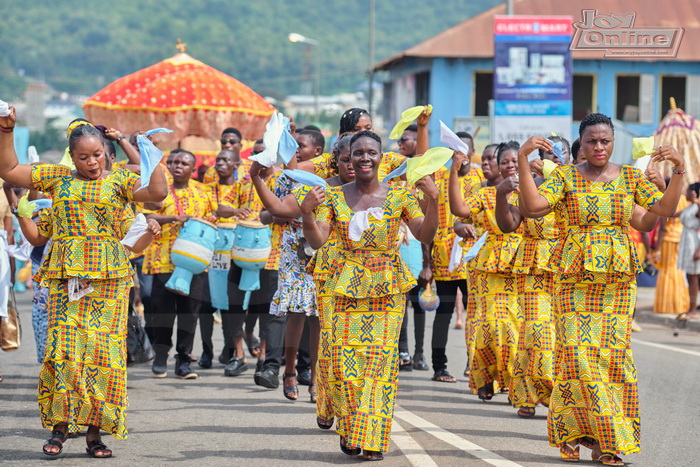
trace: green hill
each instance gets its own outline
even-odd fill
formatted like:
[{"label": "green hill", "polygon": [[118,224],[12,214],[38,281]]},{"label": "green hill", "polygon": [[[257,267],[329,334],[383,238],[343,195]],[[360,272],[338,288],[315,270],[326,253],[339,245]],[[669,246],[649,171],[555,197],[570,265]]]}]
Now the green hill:
[{"label": "green hill", "polygon": [[[352,90],[365,78],[368,61],[368,20],[369,0],[355,2],[300,0],[293,2],[280,1],[201,0],[177,1],[135,0],[79,2],[61,2],[45,0],[30,0],[26,2],[4,1],[2,7],[3,25],[0,29],[0,98],[6,100],[20,96],[24,89],[25,78],[43,79],[59,91],[90,95],[115,79],[174,55],[176,39],[180,38],[188,44],[187,50],[190,55],[241,80],[261,94],[279,98],[291,93],[298,93],[305,78],[305,51],[303,46],[290,43],[286,37],[292,31],[321,41],[322,57],[322,94]],[[376,61],[396,53],[496,4],[499,0],[443,0],[439,2],[377,0],[376,5]]]}]

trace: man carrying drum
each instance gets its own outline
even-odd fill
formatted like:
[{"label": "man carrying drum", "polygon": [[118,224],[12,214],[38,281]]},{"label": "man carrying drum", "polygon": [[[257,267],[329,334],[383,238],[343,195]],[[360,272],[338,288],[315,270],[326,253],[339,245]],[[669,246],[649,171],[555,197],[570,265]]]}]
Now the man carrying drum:
[{"label": "man carrying drum", "polygon": [[206,296],[204,288],[206,284],[204,273],[194,275],[191,282],[188,297],[166,289],[166,285],[175,268],[171,258],[171,251],[183,224],[191,219],[207,222],[215,222],[214,209],[210,193],[203,185],[192,182],[191,177],[196,167],[196,158],[192,153],[183,150],[175,155],[172,164],[172,183],[169,187],[168,195],[160,209],[147,214],[148,218],[155,219],[162,227],[161,235],[155,239],[147,251],[143,267],[144,273],[153,275],[152,301],[153,313],[152,325],[153,347],[156,354],[152,367],[153,376],[161,378],[167,376],[167,364],[168,354],[172,346],[172,338],[174,322],[177,316],[177,334],[175,376],[182,379],[194,379],[198,376],[190,367],[190,354],[192,350],[199,311]]}]

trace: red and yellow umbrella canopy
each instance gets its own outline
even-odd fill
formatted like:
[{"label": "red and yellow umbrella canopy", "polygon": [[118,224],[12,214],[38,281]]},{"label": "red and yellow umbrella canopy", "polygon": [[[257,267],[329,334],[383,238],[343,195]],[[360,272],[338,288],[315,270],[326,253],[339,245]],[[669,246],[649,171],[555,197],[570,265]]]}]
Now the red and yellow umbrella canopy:
[{"label": "red and yellow umbrella canopy", "polygon": [[166,127],[174,131],[169,140],[181,140],[188,136],[198,136],[217,140],[226,127],[235,127],[241,131],[245,139],[261,138],[274,107],[243,83],[201,62],[182,52],[170,58],[117,80],[104,88],[87,100],[83,105],[87,119],[93,123],[116,128],[126,134],[139,130]]}]

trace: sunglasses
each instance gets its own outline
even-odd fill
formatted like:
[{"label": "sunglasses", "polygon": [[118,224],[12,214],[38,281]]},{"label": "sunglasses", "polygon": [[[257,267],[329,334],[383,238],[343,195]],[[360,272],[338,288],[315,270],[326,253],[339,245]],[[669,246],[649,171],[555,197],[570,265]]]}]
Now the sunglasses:
[{"label": "sunglasses", "polygon": [[396,141],[398,141],[398,143],[404,143],[408,141],[415,141],[415,138],[402,137]]},{"label": "sunglasses", "polygon": [[225,144],[240,144],[240,141],[236,139],[221,139],[220,141],[222,145]]}]

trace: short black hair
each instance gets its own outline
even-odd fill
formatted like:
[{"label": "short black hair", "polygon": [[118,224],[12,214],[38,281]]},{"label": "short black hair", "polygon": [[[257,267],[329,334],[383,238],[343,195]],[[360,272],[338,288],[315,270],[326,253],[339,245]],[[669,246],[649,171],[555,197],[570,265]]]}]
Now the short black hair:
[{"label": "short black hair", "polygon": [[338,172],[338,164],[341,151],[346,148],[349,150],[352,137],[351,135],[346,135],[336,140],[333,148],[331,152],[332,157],[329,164],[332,173],[337,174]]},{"label": "short black hair", "polygon": [[517,151],[521,148],[518,142],[512,140],[510,141],[501,143],[497,146],[496,153],[497,162],[500,164],[502,156],[506,151],[513,150]]},{"label": "short black hair", "polygon": [[264,144],[264,140],[263,139],[259,139],[255,141],[255,144]]},{"label": "short black hair", "polygon": [[473,141],[473,136],[469,133],[465,131],[458,131],[455,135],[462,139],[463,138],[465,138]]},{"label": "short black hair", "polygon": [[321,132],[321,129],[315,125],[309,124],[310,125],[306,125],[302,130],[311,130]]},{"label": "short black hair", "polygon": [[240,138],[238,139],[242,141],[242,136],[241,132],[238,129],[231,127],[224,129],[221,135],[223,137],[224,134],[231,133],[235,134]]},{"label": "short black hair", "polygon": [[579,150],[580,152],[581,147],[581,143],[579,138],[577,138],[571,145],[570,153],[571,157],[571,161],[572,163],[576,160]]},{"label": "short black hair", "polygon": [[358,108],[352,108],[343,113],[340,119],[340,123],[339,136],[345,133],[354,131],[354,128],[362,116],[366,115],[371,118],[370,114],[364,109]]},{"label": "short black hair", "polygon": [[98,129],[91,125],[86,124],[77,127],[72,130],[68,138],[69,148],[72,151],[79,140],[89,137],[97,137],[104,146],[104,138],[102,134]]},{"label": "short black hair", "polygon": [[491,143],[484,147],[482,154],[492,147],[497,149],[499,145],[496,143]]},{"label": "short black hair", "polygon": [[611,129],[614,135],[614,126],[612,120],[607,116],[601,113],[592,113],[585,116],[581,121],[579,128],[579,137],[581,137],[586,128],[590,126],[601,124],[608,125]]},{"label": "short black hair", "polygon": [[104,140],[104,146],[106,155],[116,155],[116,150],[114,142],[110,140]]},{"label": "short black hair", "polygon": [[380,147],[380,151],[381,153],[382,142],[381,138],[375,133],[371,131],[367,130],[363,130],[353,135],[351,141],[350,139],[350,144],[351,148],[359,139],[364,138],[368,138],[372,139],[378,143]]},{"label": "short black hair", "polygon": [[700,197],[700,182],[697,182],[690,184],[688,187],[689,190],[693,190],[696,194],[696,195]]},{"label": "short black hair", "polygon": [[[195,155],[191,152],[187,150],[179,148],[176,154],[177,155],[185,154],[190,156],[192,160],[194,165],[198,164],[197,163],[197,159]],[[174,150],[170,153],[173,154]]]},{"label": "short black hair", "polygon": [[311,140],[313,145],[322,148],[322,151],[325,147],[325,139],[321,132],[313,130],[304,129],[296,133],[299,135],[304,135],[308,136]]},{"label": "short black hair", "polygon": [[411,124],[403,131],[408,131],[417,133],[418,129],[417,125],[415,124]]}]

